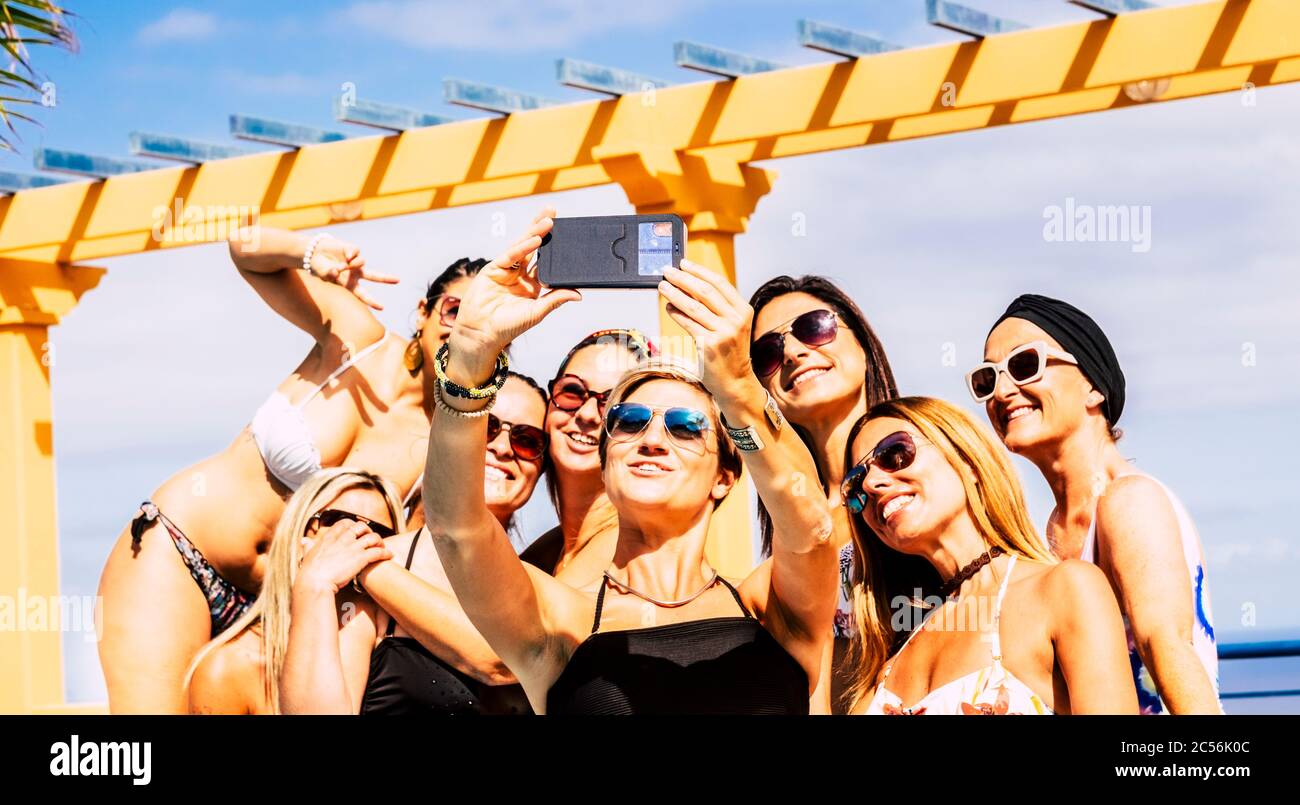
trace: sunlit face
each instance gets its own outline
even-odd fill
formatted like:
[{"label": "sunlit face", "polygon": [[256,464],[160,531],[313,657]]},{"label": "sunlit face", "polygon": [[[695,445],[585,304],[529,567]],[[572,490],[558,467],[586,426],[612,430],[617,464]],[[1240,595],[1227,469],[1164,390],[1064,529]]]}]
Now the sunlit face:
[{"label": "sunlit face", "polygon": [[[529,499],[541,475],[542,458],[530,460],[519,457],[511,443],[509,431],[504,427],[487,445],[485,461],[485,496],[488,509],[503,523]],[[499,393],[491,413],[504,423],[543,427],[546,414],[546,406],[538,392],[518,378],[510,377]]]},{"label": "sunlit face", "polygon": [[638,387],[622,401],[630,403],[644,403],[657,409],[656,415],[639,435],[628,441],[607,440],[604,476],[607,494],[619,513],[652,511],[658,516],[671,517],[674,512],[691,516],[725,496],[733,480],[721,474],[717,449],[716,430],[707,431],[699,442],[683,443],[670,436],[665,426],[662,410],[673,407],[691,408],[706,413],[714,430],[718,425],[712,414],[709,396],[690,385],[671,379],[652,379]]},{"label": "sunlit face", "polygon": [[[316,511],[333,510],[352,513],[397,530],[400,526],[394,523],[387,508],[384,497],[372,487],[357,486],[347,489],[323,505],[319,505]],[[325,531],[316,520],[312,519],[309,523],[305,537],[310,544]]]},{"label": "sunlit face", "polygon": [[[599,474],[598,438],[603,424],[603,414],[595,398],[589,397],[580,408],[571,412],[564,411],[551,404],[546,415],[546,428],[549,434],[551,456],[556,472],[562,476],[568,474]],[[625,372],[635,366],[637,357],[616,343],[597,343],[577,351],[561,373],[579,377],[590,392],[606,392],[612,389]]]},{"label": "sunlit face", "polygon": [[[1050,357],[1041,379],[1017,386],[1005,372],[999,373],[994,395],[985,403],[987,415],[993,427],[1008,449],[1018,453],[1058,441],[1081,426],[1088,412],[1089,405],[1100,406],[1103,400],[1077,366]],[[999,362],[1017,348],[1033,341],[1044,341],[1051,347],[1063,351],[1061,345],[1038,326],[1026,320],[1012,317],[1000,322],[987,338],[984,361]]]},{"label": "sunlit face", "polygon": [[[841,322],[834,339],[829,343],[819,346],[807,346],[791,333],[784,333],[784,362],[774,374],[761,379],[784,414],[797,423],[805,424],[824,406],[841,404],[862,395],[866,370],[866,357],[863,347],[850,329]],[[751,335],[754,340],[776,329],[788,330],[792,321],[801,314],[817,310],[834,310],[829,304],[807,293],[793,292],[776,297],[761,309],[755,317]]]},{"label": "sunlit face", "polygon": [[443,293],[427,303],[427,309],[423,302],[417,317],[417,326],[421,332],[420,340],[425,352],[426,364],[430,363],[440,348],[449,338],[455,318],[449,318],[445,325],[442,320],[444,309],[454,309],[455,304],[449,301],[448,296],[458,301],[467,293],[472,281],[472,277],[459,277],[448,284]]},{"label": "sunlit face", "polygon": [[868,499],[861,514],[866,523],[888,547],[903,553],[922,555],[930,550],[934,539],[960,518],[968,517],[966,492],[960,475],[939,449],[928,441],[911,423],[900,419],[885,417],[869,421],[858,434],[851,447],[855,461],[868,454],[885,438],[899,431],[908,433],[916,446],[915,458],[909,466],[889,473],[874,462],[862,483]]}]

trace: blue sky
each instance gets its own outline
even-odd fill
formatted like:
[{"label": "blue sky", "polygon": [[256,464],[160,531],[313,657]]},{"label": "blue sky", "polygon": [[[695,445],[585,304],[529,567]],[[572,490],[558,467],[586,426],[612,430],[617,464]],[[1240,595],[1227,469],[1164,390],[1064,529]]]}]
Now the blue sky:
[{"label": "blue sky", "polygon": [[[1300,574],[1300,544],[1293,515],[1300,394],[1300,277],[1295,256],[1300,250],[1300,87],[1261,88],[1250,106],[1237,94],[770,162],[780,176],[737,244],[740,286],[746,293],[777,273],[822,273],[843,282],[881,333],[903,391],[954,399],[982,417],[961,386],[962,371],[980,357],[987,327],[1015,294],[1033,291],[1066,298],[1094,315],[1109,332],[1129,379],[1122,451],[1181,495],[1197,523],[1208,553],[1216,626],[1227,641],[1300,634],[1293,580]],[[475,113],[441,104],[441,77],[482,80],[566,100],[587,96],[554,84],[554,59],[567,55],[685,83],[702,77],[672,67],[672,42],[687,38],[794,64],[829,58],[795,46],[795,22],[804,17],[854,27],[910,46],[957,38],[924,23],[923,2],[664,2],[617,8],[592,1],[311,3],[229,2],[217,6],[74,1],[81,53],[39,52],[37,63],[57,88],[57,107],[37,110],[43,128],[23,127],[19,154],[0,154],[0,169],[29,170],[32,147],[40,144],[123,156],[132,129],[227,141],[227,114],[243,112],[332,127],[331,100],[346,81],[362,96],[467,118]],[[169,475],[225,446],[309,346],[305,337],[266,310],[236,276],[221,248],[208,246],[102,261],[111,272],[52,335],[62,566],[65,593],[93,595],[104,556],[134,507]],[[409,333],[409,315],[429,276],[457,256],[493,254],[506,244],[492,229],[502,215],[512,235],[543,200],[530,199],[330,228],[404,282],[378,291],[389,328]],[[518,351],[526,371],[547,378],[567,346],[585,332],[614,322],[656,328],[652,295],[592,295],[525,339]],[[1080,205],[1135,205],[1151,211],[1150,249],[1136,252],[1131,243],[1050,242],[1043,237],[1044,211],[1071,200]],[[1090,18],[1066,2],[982,0],[981,7],[1034,25]],[[67,640],[70,699],[103,699],[93,645]],[[563,215],[631,212],[617,186],[551,196]],[[1225,663],[1224,686],[1292,686],[1296,667],[1280,663],[1247,674]],[[1035,469],[1017,459],[1036,522],[1045,522],[1051,498]],[[538,496],[522,518],[529,537],[554,520]]]}]

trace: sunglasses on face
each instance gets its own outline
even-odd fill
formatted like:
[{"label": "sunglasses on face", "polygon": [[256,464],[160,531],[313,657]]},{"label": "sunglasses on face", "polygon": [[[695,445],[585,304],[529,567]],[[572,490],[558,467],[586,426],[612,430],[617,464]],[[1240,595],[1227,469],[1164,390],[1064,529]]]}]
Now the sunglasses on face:
[{"label": "sunglasses on face", "polygon": [[1077,361],[1071,354],[1049,347],[1044,341],[1035,341],[1016,348],[1000,362],[983,362],[968,373],[966,377],[968,388],[976,402],[985,402],[995,395],[999,373],[1006,373],[1015,385],[1019,386],[1038,381],[1044,374],[1048,358],[1054,358],[1077,366]]},{"label": "sunglasses on face", "polygon": [[547,435],[539,428],[531,425],[506,422],[489,413],[487,417],[487,439],[490,444],[503,430],[507,431],[512,451],[519,458],[530,461],[538,461],[545,452],[547,445]]},{"label": "sunglasses on face", "polygon": [[643,434],[656,416],[662,416],[664,427],[671,440],[692,452],[701,453],[706,451],[705,436],[712,429],[707,415],[699,410],[685,407],[661,407],[638,403],[620,403],[611,407],[606,417],[605,429],[609,439],[615,442],[632,442]]},{"label": "sunglasses on face", "polygon": [[912,464],[916,457],[918,439],[907,432],[899,431],[885,437],[847,472],[840,487],[841,497],[848,509],[855,514],[862,512],[867,505],[868,495],[863,486],[871,466],[876,465],[886,472],[892,473],[904,470]]},{"label": "sunglasses on face", "polygon": [[397,532],[391,527],[354,513],[336,509],[324,509],[314,514],[308,522],[315,521],[323,528],[331,527],[343,520],[350,520],[365,525],[374,533],[384,538],[393,537]]},{"label": "sunglasses on face", "polygon": [[560,410],[571,413],[577,411],[584,405],[588,398],[596,398],[598,411],[603,413],[607,401],[612,389],[608,389],[602,392],[592,392],[581,378],[575,375],[565,374],[552,381],[550,388],[550,403]]},{"label": "sunglasses on face", "polygon": [[785,335],[790,334],[807,346],[816,347],[831,343],[836,337],[839,324],[835,313],[830,310],[813,310],[800,315],[784,325],[769,332],[752,342],[750,350],[753,369],[758,377],[765,378],[775,373],[784,361]]},{"label": "sunglasses on face", "polygon": [[444,295],[438,307],[439,323],[446,327],[453,327],[457,316],[461,301],[459,297]]}]

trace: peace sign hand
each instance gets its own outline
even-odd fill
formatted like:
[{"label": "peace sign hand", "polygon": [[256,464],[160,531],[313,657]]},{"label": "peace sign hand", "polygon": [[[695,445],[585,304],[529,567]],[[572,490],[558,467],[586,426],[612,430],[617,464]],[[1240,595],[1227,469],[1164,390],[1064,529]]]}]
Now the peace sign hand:
[{"label": "peace sign hand", "polygon": [[497,357],[513,340],[536,325],[555,309],[568,302],[580,300],[582,295],[572,289],[554,289],[543,293],[532,258],[553,225],[554,209],[547,207],[540,212],[524,237],[479,271],[462,297],[455,325],[449,339],[448,375],[465,375],[469,386],[487,379]]},{"label": "peace sign hand", "polygon": [[357,246],[326,234],[321,236],[312,255],[310,266],[311,273],[322,280],[336,284],[350,291],[363,303],[376,310],[382,310],[383,306],[359,287],[362,280],[394,285],[400,281],[395,277],[366,271],[365,262]]}]

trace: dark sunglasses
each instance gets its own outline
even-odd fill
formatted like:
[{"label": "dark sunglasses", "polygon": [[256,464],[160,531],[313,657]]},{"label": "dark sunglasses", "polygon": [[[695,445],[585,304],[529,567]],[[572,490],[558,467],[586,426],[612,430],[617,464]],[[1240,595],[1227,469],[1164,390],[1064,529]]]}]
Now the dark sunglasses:
[{"label": "dark sunglasses", "polygon": [[365,525],[374,533],[384,538],[393,537],[397,532],[391,527],[354,513],[336,509],[325,509],[313,514],[309,521],[317,521],[322,528],[331,527],[343,520],[350,520]]},{"label": "dark sunglasses", "polygon": [[862,512],[866,506],[868,495],[862,486],[872,464],[876,465],[886,472],[894,473],[907,468],[914,462],[917,450],[916,440],[910,433],[899,431],[885,437],[847,472],[840,486],[841,498],[849,510],[856,514]]},{"label": "dark sunglasses", "polygon": [[439,306],[439,320],[442,325],[448,327],[453,326],[457,317],[461,300],[457,297],[444,295]]},{"label": "dark sunglasses", "polygon": [[784,359],[785,333],[791,334],[806,346],[816,347],[831,343],[836,337],[839,324],[835,313],[830,310],[813,310],[805,313],[788,322],[788,326],[778,327],[752,342],[750,349],[751,362],[756,376],[765,378],[778,371]]},{"label": "dark sunglasses", "polygon": [[570,374],[564,374],[552,381],[549,389],[550,397],[550,403],[560,410],[571,413],[580,409],[589,398],[595,398],[599,412],[603,413],[607,401],[612,389],[608,389],[602,392],[592,392],[580,377]]},{"label": "dark sunglasses", "polygon": [[699,410],[685,407],[661,407],[638,403],[619,403],[610,408],[605,421],[605,427],[609,440],[617,442],[631,442],[644,433],[657,415],[662,415],[665,430],[674,442],[695,452],[702,452],[706,449],[704,439],[711,426],[707,415]]},{"label": "dark sunglasses", "polygon": [[498,437],[502,430],[507,430],[512,451],[519,458],[530,461],[538,461],[546,451],[548,437],[542,429],[531,425],[506,422],[489,413],[487,417],[488,424],[487,437],[489,443]]},{"label": "dark sunglasses", "polygon": [[1017,387],[1042,379],[1049,357],[1077,366],[1077,360],[1068,353],[1052,348],[1042,341],[1034,341],[1017,348],[999,362],[983,362],[966,374],[967,386],[976,402],[984,402],[994,397],[1000,372],[1005,372]]}]

